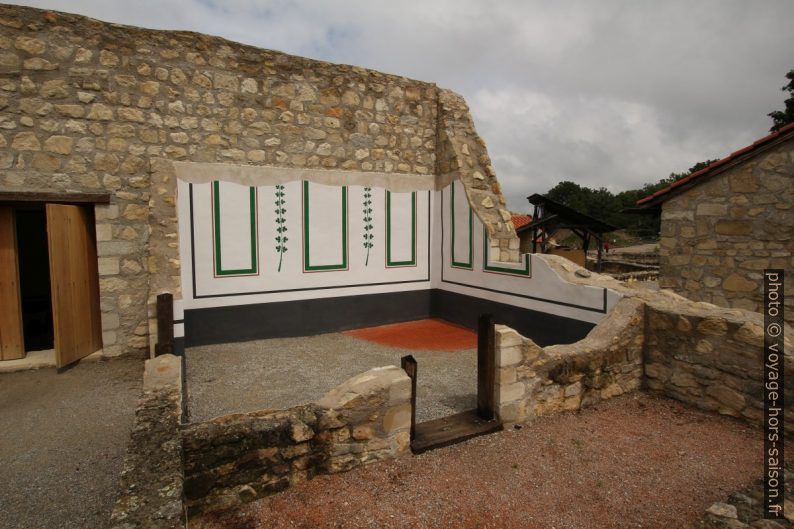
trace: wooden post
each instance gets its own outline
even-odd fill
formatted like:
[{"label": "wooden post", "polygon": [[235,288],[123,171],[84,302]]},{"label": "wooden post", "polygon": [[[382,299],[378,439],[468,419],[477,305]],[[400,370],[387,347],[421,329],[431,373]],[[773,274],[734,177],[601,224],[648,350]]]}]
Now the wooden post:
[{"label": "wooden post", "polygon": [[489,314],[481,314],[478,319],[478,354],[477,377],[477,413],[480,418],[486,420],[492,420],[495,416],[495,382],[496,368],[494,326],[493,317]]},{"label": "wooden post", "polygon": [[418,367],[417,362],[412,355],[408,355],[401,358],[401,366],[405,371],[411,380],[411,413],[410,434],[410,438],[413,443],[416,434],[415,430],[416,422],[416,396],[417,374]]},{"label": "wooden post", "polygon": [[157,336],[157,343],[155,347],[155,356],[174,353],[174,331],[173,308],[173,296],[169,293],[164,293],[157,296],[157,323],[158,327]]}]

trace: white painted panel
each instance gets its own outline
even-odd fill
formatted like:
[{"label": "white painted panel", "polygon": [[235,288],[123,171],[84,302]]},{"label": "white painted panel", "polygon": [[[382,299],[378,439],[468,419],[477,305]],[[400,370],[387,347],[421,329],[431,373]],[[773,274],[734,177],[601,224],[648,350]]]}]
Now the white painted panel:
[{"label": "white painted panel", "polygon": [[414,207],[414,193],[390,193],[388,198],[387,209],[389,216],[389,221],[386,231],[387,242],[389,246],[387,254],[387,266],[416,266],[415,237],[415,228],[416,221]]},{"label": "white painted panel", "polygon": [[175,323],[174,326],[174,336],[175,338],[179,338],[184,337],[184,323]]},{"label": "white painted panel", "polygon": [[252,209],[251,201],[256,199],[256,193],[254,189],[252,198],[252,188],[232,183],[220,182],[212,186],[213,204],[215,270],[217,275],[257,274],[257,255],[255,242],[257,225],[256,208]]},{"label": "white painted panel", "polygon": [[345,188],[305,182],[304,187],[303,205],[304,209],[304,223],[308,222],[304,227],[304,269],[308,271],[342,269],[347,269],[347,223]]},{"label": "white painted panel", "polygon": [[449,188],[450,193],[451,213],[453,228],[450,232],[452,253],[451,251],[453,265],[470,268],[472,265],[472,259],[471,218],[470,207],[467,200],[465,191],[461,182],[456,179]]}]

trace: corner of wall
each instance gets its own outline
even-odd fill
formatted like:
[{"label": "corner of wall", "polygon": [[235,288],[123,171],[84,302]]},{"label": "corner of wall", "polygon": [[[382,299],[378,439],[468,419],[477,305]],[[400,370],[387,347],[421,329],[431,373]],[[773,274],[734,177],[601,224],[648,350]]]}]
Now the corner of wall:
[{"label": "corner of wall", "polygon": [[439,89],[438,137],[438,162],[437,171],[440,182],[447,183],[457,178],[463,183],[470,206],[486,228],[491,239],[491,255],[504,262],[519,262],[519,241],[503,196],[484,141],[477,133],[467,105],[463,97],[450,90]]}]

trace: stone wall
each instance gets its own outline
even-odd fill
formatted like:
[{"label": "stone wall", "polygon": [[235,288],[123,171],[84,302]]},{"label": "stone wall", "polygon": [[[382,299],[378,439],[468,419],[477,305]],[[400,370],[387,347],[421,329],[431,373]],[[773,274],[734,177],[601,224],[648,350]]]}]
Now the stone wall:
[{"label": "stone wall", "polygon": [[[794,269],[794,136],[785,141],[716,175],[663,203],[660,249],[660,287],[673,289],[691,299],[758,312],[762,311],[763,268],[777,268],[785,270],[790,278]],[[794,321],[794,282],[788,280],[786,284],[786,321]]]},{"label": "stone wall", "polygon": [[507,208],[493,167],[484,142],[476,131],[465,101],[462,97],[449,90],[441,90],[439,97],[439,124],[438,167],[440,187],[452,178],[460,179],[466,190],[469,204],[486,228],[491,238],[489,257],[491,261],[519,262],[519,242],[512,220],[512,215]]},{"label": "stone wall", "polygon": [[[176,226],[174,161],[317,169],[332,169],[418,176],[434,181],[440,169],[477,187],[471,202],[506,251],[503,260],[513,257],[509,239],[515,234],[506,219],[499,220],[504,202],[482,140],[477,136],[463,99],[431,84],[353,66],[332,64],[256,48],[196,33],[156,31],[105,23],[79,16],[15,6],[0,6],[0,185],[6,191],[110,192],[111,204],[96,207],[104,353],[110,355],[147,349],[156,295],[166,290],[180,299],[180,255]],[[455,137],[442,162],[437,158],[439,135]],[[442,132],[439,120],[439,108],[445,117]]]},{"label": "stone wall", "polygon": [[[736,417],[761,426],[764,412],[763,385],[765,355],[763,344],[763,318],[761,314],[746,311],[706,310],[695,305],[676,305],[649,303],[647,309],[645,364],[646,383],[648,389],[685,402],[698,408]],[[787,382],[783,390],[788,403],[794,399],[794,367],[791,356],[791,329],[787,329],[785,349],[789,354],[783,367]],[[794,413],[789,411],[785,416],[786,431],[794,431]]]},{"label": "stone wall", "polygon": [[140,528],[173,529],[185,527],[185,516],[182,499],[183,491],[182,461],[178,427],[182,414],[182,379],[180,358],[170,355],[164,355],[147,361],[144,374],[143,394],[136,409],[135,420],[121,476],[120,494],[112,512],[110,523],[111,529],[131,529]]},{"label": "stone wall", "polygon": [[[496,336],[498,377],[496,396],[500,416],[507,422],[523,422],[536,416],[574,409],[642,387],[650,391],[676,399],[698,408],[735,417],[760,427],[763,411],[763,375],[764,371],[763,316],[757,312],[719,307],[709,303],[692,301],[669,291],[651,291],[635,284],[622,284],[610,277],[591,273],[558,256],[543,255],[544,259],[565,279],[573,283],[612,288],[624,297],[608,315],[582,340],[576,343],[542,348],[508,327],[498,326]],[[785,324],[783,332],[785,338],[783,367],[787,384],[781,388],[787,400],[794,400],[794,353],[792,346],[793,329]],[[783,422],[787,431],[794,431],[794,412],[786,410]]]},{"label": "stone wall", "polygon": [[541,348],[530,339],[503,325],[497,325],[495,330],[497,375],[496,404],[500,419],[508,423],[528,421],[535,417],[583,407],[639,388],[643,377],[644,305],[640,300],[625,298],[584,339],[569,345],[557,345]]},{"label": "stone wall", "polygon": [[265,411],[220,417],[207,422],[187,425],[181,431],[185,468],[185,496],[188,515],[195,516],[214,510],[228,508],[280,490],[318,474],[345,471],[360,465],[409,453],[410,444],[410,380],[402,369],[393,366],[373,369],[355,377],[330,392],[316,403],[280,411]]}]

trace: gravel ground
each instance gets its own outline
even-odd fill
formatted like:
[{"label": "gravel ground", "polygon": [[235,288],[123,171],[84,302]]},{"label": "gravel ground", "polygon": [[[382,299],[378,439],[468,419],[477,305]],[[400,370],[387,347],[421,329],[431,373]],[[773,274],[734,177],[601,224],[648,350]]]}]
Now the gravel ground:
[{"label": "gravel ground", "polygon": [[476,348],[454,352],[414,351],[380,345],[336,333],[308,337],[274,339],[187,348],[186,353],[190,421],[201,421],[224,414],[254,411],[267,408],[279,409],[307,403],[321,398],[326,392],[355,375],[374,367],[399,364],[402,356],[412,354],[418,362],[417,405],[417,422],[434,419],[476,407]]},{"label": "gravel ground", "polygon": [[518,430],[512,429],[423,454],[375,464],[337,475],[321,476],[214,518],[192,521],[194,529],[255,528],[505,528],[538,529],[679,528],[695,521],[714,502],[758,477],[762,471],[762,432],[728,418],[692,410],[679,403],[638,393],[607,401],[585,411],[543,418]]},{"label": "gravel ground", "polygon": [[0,528],[50,529],[57,528],[98,528],[107,526],[111,510],[116,498],[119,477],[134,417],[134,409],[141,390],[143,366],[140,359],[123,359],[80,364],[58,375],[55,368],[0,374],[0,490]]}]

